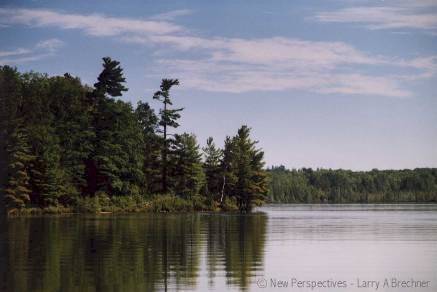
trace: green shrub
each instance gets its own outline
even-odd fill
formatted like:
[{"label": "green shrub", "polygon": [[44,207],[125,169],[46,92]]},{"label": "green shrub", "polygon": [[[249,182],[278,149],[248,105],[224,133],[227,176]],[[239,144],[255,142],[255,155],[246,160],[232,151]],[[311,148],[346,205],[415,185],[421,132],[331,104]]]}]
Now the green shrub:
[{"label": "green shrub", "polygon": [[100,206],[99,199],[96,195],[96,197],[87,197],[79,198],[76,200],[75,211],[79,213],[96,213],[100,212]]},{"label": "green shrub", "polygon": [[193,211],[193,205],[191,201],[183,199],[174,195],[156,195],[150,202],[150,210],[154,212],[184,212]]},{"label": "green shrub", "polygon": [[221,205],[221,209],[224,211],[238,211],[239,209],[238,207],[236,198],[232,197],[225,197],[225,198]]}]

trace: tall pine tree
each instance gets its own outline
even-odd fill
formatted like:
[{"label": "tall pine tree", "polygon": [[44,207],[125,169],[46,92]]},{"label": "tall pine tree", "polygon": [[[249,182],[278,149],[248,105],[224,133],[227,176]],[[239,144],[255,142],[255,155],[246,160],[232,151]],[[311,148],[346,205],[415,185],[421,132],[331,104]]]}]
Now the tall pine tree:
[{"label": "tall pine tree", "polygon": [[117,105],[111,97],[117,97],[122,95],[123,92],[128,90],[123,84],[125,80],[122,69],[119,62],[108,57],[103,57],[103,69],[98,78],[98,82],[94,84],[94,90],[90,95],[93,119],[92,123],[95,135],[93,150],[86,163],[87,190],[90,195],[94,195],[98,191],[107,193],[111,193],[115,190],[121,190],[122,186],[119,177],[119,165],[122,158],[117,155],[122,151],[118,141],[114,140],[114,130],[113,126],[117,124]]},{"label": "tall pine tree", "polygon": [[163,79],[161,83],[160,90],[155,92],[153,99],[159,100],[163,104],[163,108],[160,111],[160,119],[159,124],[162,128],[162,132],[163,136],[161,155],[162,155],[162,192],[167,194],[168,190],[168,155],[169,147],[171,146],[172,140],[167,137],[171,135],[169,135],[168,130],[169,127],[173,128],[177,128],[179,125],[177,121],[180,117],[180,113],[184,108],[179,108],[173,109],[169,108],[172,104],[170,96],[170,89],[174,86],[179,84],[179,79]]}]

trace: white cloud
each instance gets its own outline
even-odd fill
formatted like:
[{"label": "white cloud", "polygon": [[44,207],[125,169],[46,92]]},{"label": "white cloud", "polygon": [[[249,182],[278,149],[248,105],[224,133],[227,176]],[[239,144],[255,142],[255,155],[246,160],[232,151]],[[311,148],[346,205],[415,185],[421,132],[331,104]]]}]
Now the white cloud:
[{"label": "white cloud", "polygon": [[61,13],[56,11],[37,9],[18,9],[0,8],[0,16],[2,24],[24,24],[30,26],[44,27],[53,26],[65,29],[77,29],[84,30],[87,34],[95,36],[118,36],[128,34],[153,35],[173,33],[182,31],[181,27],[166,21],[150,20],[142,20],[123,18],[108,17],[103,15],[97,14],[86,15]]},{"label": "white cloud", "polygon": [[337,10],[320,12],[315,15],[315,20],[322,22],[347,23],[354,23],[363,24],[366,28],[374,30],[387,29],[412,29],[425,31],[433,34],[437,33],[437,11],[433,8],[437,7],[437,1],[388,1],[378,3],[378,6],[370,6],[348,7]]},{"label": "white cloud", "polygon": [[18,49],[7,51],[0,51],[0,57],[7,57],[20,55],[27,54],[32,51],[29,51],[31,50],[20,48],[16,48]]},{"label": "white cloud", "polygon": [[[424,57],[407,59],[370,55],[342,42],[320,42],[278,37],[259,39],[248,39],[220,38],[208,39],[196,37],[172,36],[161,36],[153,41],[173,46],[181,51],[191,53],[196,52],[197,58],[181,58],[161,62],[161,68],[165,68],[165,72],[180,77],[184,82],[185,86],[210,91],[234,92],[261,91],[265,90],[272,91],[296,89],[324,93],[356,94],[398,97],[406,97],[413,94],[405,86],[410,82],[435,76],[437,65],[437,57]],[[406,75],[383,73],[400,70],[409,71]]]},{"label": "white cloud", "polygon": [[294,68],[283,66],[258,66],[243,64],[227,64],[211,60],[172,60],[168,61],[161,61],[161,65],[166,68],[166,72],[172,76],[181,76],[185,87],[211,91],[237,93],[255,91],[302,90],[328,94],[373,95],[396,97],[407,97],[412,94],[402,86],[401,78],[394,76],[376,76],[357,73],[347,74],[329,70],[323,67],[319,68],[314,67],[304,68],[304,65]]},{"label": "white cloud", "polygon": [[39,42],[31,48],[18,48],[14,50],[6,51],[0,51],[0,65],[13,65],[35,61],[48,57],[55,55],[58,50],[64,45],[64,42],[58,39],[48,39]]},{"label": "white cloud", "polygon": [[151,19],[162,20],[173,20],[179,17],[184,16],[191,15],[192,13],[192,11],[188,9],[181,9],[179,10],[175,10],[163,13],[156,15],[153,17],[151,17]]},{"label": "white cloud", "polygon": [[44,49],[48,50],[50,52],[54,52],[64,46],[64,42],[58,39],[53,39],[55,38],[51,39],[50,39],[39,42],[36,46],[37,48]]},{"label": "white cloud", "polygon": [[[190,12],[187,11],[174,11],[166,15],[158,15],[156,19],[141,20],[125,18],[118,18],[101,15],[86,15],[62,13],[49,10],[15,9],[0,9],[0,16],[3,22],[9,24],[18,24],[80,30],[89,35],[113,38],[120,41],[152,46],[159,54],[156,60],[159,64],[155,69],[157,74],[167,73],[174,77],[180,78],[184,87],[208,91],[234,92],[291,90],[295,89],[330,94],[359,94],[398,97],[404,97],[412,95],[407,85],[420,79],[436,76],[437,56],[420,56],[416,58],[406,59],[369,54],[343,42],[313,41],[281,37],[243,39],[245,38],[204,37],[172,22],[167,20]],[[63,43],[53,40],[48,40],[35,47],[49,51],[57,49]],[[408,74],[391,73],[408,70]]]}]

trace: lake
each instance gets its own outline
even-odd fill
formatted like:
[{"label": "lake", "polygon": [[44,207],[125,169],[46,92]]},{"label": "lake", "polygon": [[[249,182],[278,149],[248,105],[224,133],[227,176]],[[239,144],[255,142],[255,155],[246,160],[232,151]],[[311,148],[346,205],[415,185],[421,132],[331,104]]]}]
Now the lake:
[{"label": "lake", "polygon": [[172,214],[79,215],[51,217],[13,218],[1,222],[0,248],[1,280],[0,289],[10,291],[260,291],[437,291],[437,205],[272,205],[263,207],[248,215],[212,213]]}]

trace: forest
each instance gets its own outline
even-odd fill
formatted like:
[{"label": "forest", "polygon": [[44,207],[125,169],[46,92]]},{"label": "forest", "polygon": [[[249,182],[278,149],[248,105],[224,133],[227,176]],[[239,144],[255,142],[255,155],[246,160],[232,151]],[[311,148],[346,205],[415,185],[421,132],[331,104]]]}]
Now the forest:
[{"label": "forest", "polygon": [[[135,107],[119,98],[128,88],[119,62],[105,56],[102,70],[93,86],[83,84],[79,78],[66,73],[62,77],[32,72],[21,73],[11,66],[0,66],[0,193],[4,207],[12,214],[24,212],[39,213],[141,211],[145,210],[158,211],[232,210],[246,212],[266,202],[277,203],[370,203],[437,202],[437,169],[429,168],[409,170],[383,170],[359,171],[303,168],[289,170],[282,166],[265,168],[264,153],[250,136],[251,129],[245,125],[241,126],[234,136],[226,136],[222,149],[215,144],[213,137],[209,137],[202,148],[193,133],[177,133],[183,108],[173,107],[172,88],[179,85],[179,79],[163,79],[157,91],[151,96],[142,98]],[[160,109],[155,112],[154,106]]]},{"label": "forest", "polygon": [[[20,73],[16,68],[0,65],[0,163],[1,193],[5,207],[11,213],[18,213],[24,210],[58,212],[70,212],[131,211],[149,209],[154,211],[191,210],[236,210],[246,212],[265,201],[268,188],[267,174],[264,165],[264,153],[250,137],[250,127],[242,125],[235,135],[226,137],[223,148],[217,147],[212,137],[208,138],[204,147],[200,146],[193,133],[176,133],[183,108],[175,108],[172,103],[171,89],[180,84],[178,79],[163,79],[158,90],[152,96],[142,98],[135,107],[119,98],[127,90],[123,70],[118,61],[105,56],[102,70],[93,86],[83,84],[79,78],[66,73],[62,76],[51,77],[46,74],[32,72]],[[159,113],[155,111],[149,102],[159,107]]]},{"label": "forest", "polygon": [[424,203],[437,202],[437,168],[419,168],[412,170],[381,170],[361,171],[322,169],[305,168],[289,170],[282,166],[268,168],[270,183],[268,197],[271,202],[292,203],[398,203],[417,202]]}]

